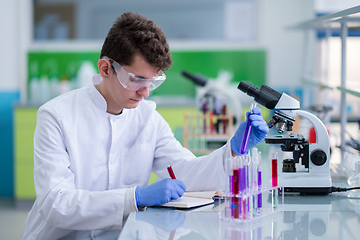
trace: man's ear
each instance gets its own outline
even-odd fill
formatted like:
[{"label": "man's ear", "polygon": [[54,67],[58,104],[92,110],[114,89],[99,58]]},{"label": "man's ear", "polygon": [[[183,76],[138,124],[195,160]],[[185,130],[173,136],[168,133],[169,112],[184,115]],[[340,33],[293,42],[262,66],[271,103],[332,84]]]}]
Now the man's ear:
[{"label": "man's ear", "polygon": [[100,59],[97,64],[98,64],[98,69],[100,74],[103,79],[106,78],[108,78],[112,72],[113,71],[111,63],[110,64],[109,60],[105,59]]}]

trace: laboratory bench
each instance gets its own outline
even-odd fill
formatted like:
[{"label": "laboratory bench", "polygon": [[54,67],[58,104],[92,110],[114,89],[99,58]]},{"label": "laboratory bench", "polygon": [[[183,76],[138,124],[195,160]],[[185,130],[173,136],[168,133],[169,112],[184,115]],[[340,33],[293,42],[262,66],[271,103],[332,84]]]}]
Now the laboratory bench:
[{"label": "laboratory bench", "polygon": [[[360,240],[360,198],[349,197],[350,192],[341,192],[328,195],[318,195],[304,196],[295,194],[291,195],[278,196],[279,200],[284,199],[283,203],[279,202],[278,209],[271,214],[243,222],[228,221],[221,219],[222,206],[223,200],[217,200],[212,204],[201,207],[184,210],[172,208],[156,207],[149,207],[144,211],[131,212],[121,231],[107,231],[103,230],[91,231],[78,231],[70,232],[66,239],[86,239],[110,239],[127,240],[154,239],[201,240],[230,240],[234,239],[249,240],[271,239],[275,240],[315,240],[319,239],[330,240]],[[346,182],[334,182],[334,186],[345,186]],[[266,195],[262,196],[266,199],[270,197]]]},{"label": "laboratory bench", "polygon": [[[106,231],[102,230],[90,231],[69,231],[68,235],[62,239],[101,239],[136,240],[145,239],[154,240],[158,239],[195,240],[228,240],[232,239],[251,240],[269,239],[276,240],[290,240],[294,239],[301,240],[321,240],[356,240],[360,239],[360,198],[347,197],[352,192],[341,192],[323,196],[313,196],[285,195],[282,210],[275,213],[248,223],[230,223],[220,219],[221,201],[215,200],[214,204],[187,210],[181,210],[169,208],[148,207],[146,211],[131,212],[121,231]],[[334,182],[334,186],[345,187],[346,182]],[[9,229],[3,229],[6,237],[6,230],[15,229],[10,225]],[[19,216],[19,209],[15,215]],[[269,197],[264,195],[264,200]],[[11,217],[10,222],[15,220]]]},{"label": "laboratory bench", "polygon": [[[128,218],[119,236],[118,240],[133,239],[207,239],[211,240],[244,239],[254,240],[265,239],[360,239],[360,198],[348,196],[350,192],[333,193],[329,195],[321,196],[311,195],[313,196],[291,195],[285,194],[284,198],[284,203],[279,205],[281,209],[272,214],[245,222],[234,222],[226,221],[220,218],[221,201],[216,200],[214,204],[189,210],[180,210],[161,208],[149,208],[143,212],[132,212]],[[346,186],[345,182],[334,182],[334,186]]]}]

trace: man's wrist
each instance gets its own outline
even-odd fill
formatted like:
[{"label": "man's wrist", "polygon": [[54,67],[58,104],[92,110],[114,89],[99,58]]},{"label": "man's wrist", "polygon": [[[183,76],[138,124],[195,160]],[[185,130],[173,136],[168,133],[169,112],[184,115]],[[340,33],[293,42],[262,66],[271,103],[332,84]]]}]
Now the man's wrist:
[{"label": "man's wrist", "polygon": [[134,192],[134,198],[135,204],[138,208],[138,189],[139,188],[135,187]]},{"label": "man's wrist", "polygon": [[135,187],[134,192],[134,200],[137,211],[146,211],[147,207],[148,206],[139,206],[138,201],[138,187]]}]

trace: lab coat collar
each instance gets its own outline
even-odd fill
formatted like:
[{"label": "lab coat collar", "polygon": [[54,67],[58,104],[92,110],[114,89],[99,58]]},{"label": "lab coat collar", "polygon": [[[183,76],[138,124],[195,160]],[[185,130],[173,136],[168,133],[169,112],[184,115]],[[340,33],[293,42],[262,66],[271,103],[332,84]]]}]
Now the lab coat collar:
[{"label": "lab coat collar", "polygon": [[109,113],[107,113],[107,103],[105,99],[101,94],[96,88],[95,86],[97,86],[101,83],[103,79],[101,78],[100,74],[99,74],[92,76],[92,81],[89,82],[87,86],[90,90],[90,95],[93,102],[100,110],[113,117],[118,116],[124,116],[124,113],[128,110],[124,109],[123,109],[122,113],[118,115],[114,115]]},{"label": "lab coat collar", "polygon": [[99,74],[92,76],[92,81],[89,81],[87,87],[89,88],[89,92],[92,100],[97,107],[102,111],[106,112],[107,110],[107,103],[105,99],[101,94],[96,88],[95,86],[99,85],[102,81],[100,74]]}]

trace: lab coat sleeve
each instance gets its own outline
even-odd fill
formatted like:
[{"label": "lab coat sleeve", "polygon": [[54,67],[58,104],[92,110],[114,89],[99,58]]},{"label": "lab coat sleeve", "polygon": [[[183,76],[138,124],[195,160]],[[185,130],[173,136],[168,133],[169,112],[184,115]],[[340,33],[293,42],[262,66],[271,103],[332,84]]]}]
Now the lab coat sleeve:
[{"label": "lab coat sleeve", "polygon": [[[51,109],[40,108],[37,117],[37,124],[34,137],[34,176],[37,199],[35,203],[39,212],[46,222],[55,227],[66,229],[86,230],[105,229],[121,229],[124,210],[126,193],[129,189],[117,189],[105,191],[92,191],[77,189],[75,185],[75,177],[69,168],[70,162],[65,146],[61,129],[61,122],[55,111]],[[127,204],[133,208],[133,205]]]},{"label": "lab coat sleeve", "polygon": [[167,166],[171,165],[174,171],[176,178],[184,182],[187,191],[200,191],[224,189],[226,185],[226,178],[224,168],[224,162],[226,157],[231,155],[229,152],[230,146],[229,142],[222,147],[205,156],[197,157],[179,143],[175,138],[167,122],[162,118],[160,114],[156,112],[157,116],[157,131],[158,135],[156,145],[153,167],[153,171],[161,178],[168,178]]}]

